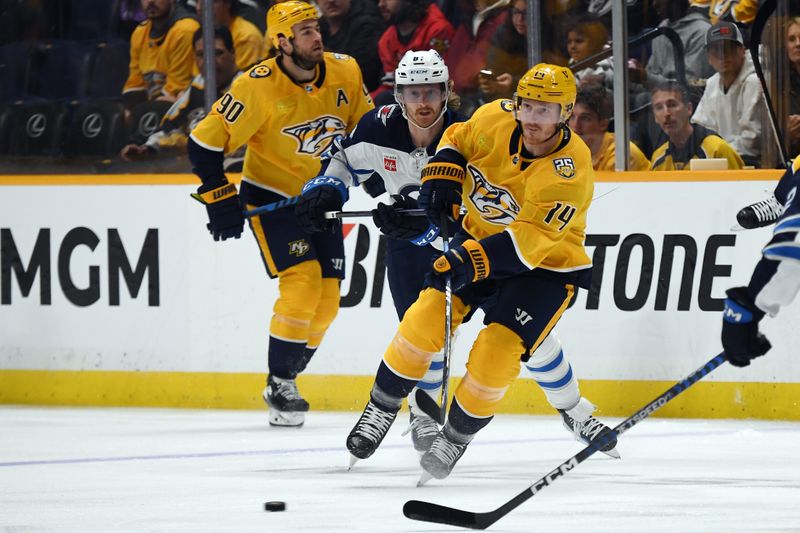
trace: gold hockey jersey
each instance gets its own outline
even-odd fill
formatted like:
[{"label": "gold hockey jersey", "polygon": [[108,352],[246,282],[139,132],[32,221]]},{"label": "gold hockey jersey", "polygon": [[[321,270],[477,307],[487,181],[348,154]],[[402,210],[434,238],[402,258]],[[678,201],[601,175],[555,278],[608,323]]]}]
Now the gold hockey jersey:
[{"label": "gold hockey jersey", "polygon": [[511,100],[498,100],[480,107],[467,122],[453,124],[446,130],[438,147],[439,153],[452,148],[466,160],[462,196],[467,211],[461,225],[476,240],[506,231],[513,243],[516,259],[529,269],[540,268],[561,272],[571,272],[591,267],[591,261],[584,248],[586,217],[593,193],[594,177],[590,150],[585,143],[565,125],[559,135],[560,139],[551,153],[532,159],[523,148],[521,132],[514,118]]},{"label": "gold hockey jersey", "polygon": [[288,197],[298,195],[305,181],[315,176],[320,167],[320,156],[337,136],[345,134],[355,127],[362,115],[373,108],[373,103],[363,84],[361,72],[355,60],[347,55],[326,52],[324,62],[318,66],[316,79],[300,84],[296,83],[281,69],[279,57],[262,61],[237,79],[229,90],[215,104],[208,116],[201,121],[191,133],[191,137],[197,144],[209,150],[230,153],[247,143],[242,179],[262,188]]},{"label": "gold hockey jersey", "polygon": [[163,95],[175,97],[182,91],[188,88],[192,79],[195,66],[195,54],[192,41],[194,33],[201,25],[191,17],[177,19],[163,36],[156,38],[150,36],[152,22],[147,20],[138,25],[131,36],[130,45],[130,53],[129,76],[123,88],[123,93],[140,90],[145,90],[151,100]]}]

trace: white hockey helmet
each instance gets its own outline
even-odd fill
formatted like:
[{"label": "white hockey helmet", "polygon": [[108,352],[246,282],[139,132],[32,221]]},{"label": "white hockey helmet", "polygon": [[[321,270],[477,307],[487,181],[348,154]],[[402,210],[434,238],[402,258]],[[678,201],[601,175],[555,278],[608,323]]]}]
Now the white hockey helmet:
[{"label": "white hockey helmet", "polygon": [[438,52],[433,49],[425,51],[407,51],[400,60],[395,71],[395,85],[409,85],[443,83],[447,85],[449,80],[449,71],[444,61]]},{"label": "white hockey helmet", "polygon": [[[450,88],[449,83],[449,71],[441,55],[434,49],[424,51],[407,51],[400,60],[394,74],[394,96],[402,111],[403,116],[422,129],[429,129],[445,115]],[[430,126],[422,127],[412,121],[408,116],[406,111],[405,102],[398,88],[411,85],[423,85],[425,84],[443,84],[442,99],[442,109],[436,120]]]}]

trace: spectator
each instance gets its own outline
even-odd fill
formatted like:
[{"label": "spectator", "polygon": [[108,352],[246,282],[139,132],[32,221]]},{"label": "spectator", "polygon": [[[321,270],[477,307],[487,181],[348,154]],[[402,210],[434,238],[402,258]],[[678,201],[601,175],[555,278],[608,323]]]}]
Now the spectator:
[{"label": "spectator", "polygon": [[758,0],[711,0],[708,13],[711,23],[714,24],[721,20],[746,25],[752,24],[755,19],[758,10],[759,4]]},{"label": "spectator", "polygon": [[388,26],[378,42],[378,51],[383,71],[382,83],[378,91],[372,94],[376,105],[394,103],[393,90],[393,77],[399,61],[407,51],[434,49],[445,58],[455,31],[452,24],[446,19],[437,5],[430,0],[378,0],[378,7],[383,20]]},{"label": "spectator", "polygon": [[[235,0],[210,0],[213,4],[214,22],[215,26],[223,26],[229,29],[233,39],[233,43],[236,53],[236,66],[243,71],[258,62],[266,56],[266,44],[262,32],[252,23],[240,16],[235,15],[233,11]],[[204,0],[197,0],[197,11],[202,14]]]},{"label": "spectator", "polygon": [[[587,84],[579,88],[573,112],[569,120],[569,127],[587,144],[591,151],[593,168],[597,171],[615,171],[615,135],[607,131],[613,112],[612,104],[609,91],[603,86],[598,84]],[[648,159],[635,144],[630,143],[629,170],[640,171],[648,170],[650,166]]]},{"label": "spectator", "polygon": [[[577,17],[570,26],[567,35],[567,51],[570,57],[569,62],[570,68],[577,63],[602,51],[607,45],[609,38],[608,30],[600,19],[588,14],[584,14]],[[599,62],[595,65],[584,68],[576,72],[572,69],[579,86],[583,83],[598,83],[610,88],[613,87],[613,67],[611,59],[607,58]]]},{"label": "spectator", "polygon": [[364,83],[370,92],[378,88],[383,73],[378,53],[378,42],[385,28],[381,15],[374,0],[319,0],[318,5],[322,15],[319,21],[323,40],[326,50],[349,55],[355,58],[363,74]]},{"label": "spectator", "polygon": [[491,74],[479,75],[479,86],[483,102],[498,98],[512,98],[514,92],[518,82],[528,69],[527,44],[527,27],[526,22],[527,0],[513,0],[508,8],[509,14],[504,22],[498,29],[492,38],[487,52],[486,63],[486,70]]},{"label": "spectator", "polygon": [[789,63],[789,98],[787,126],[788,138],[788,153],[793,154],[800,153],[800,17],[792,17],[785,25],[785,42]]},{"label": "spectator", "polygon": [[142,6],[147,19],[135,28],[130,40],[130,57],[129,76],[123,88],[123,101],[128,108],[140,102],[150,100],[163,100],[174,101],[178,94],[189,87],[194,66],[194,51],[192,45],[193,35],[200,26],[196,19],[185,9],[176,7],[175,0],[142,0]]},{"label": "spectator", "polygon": [[471,115],[480,103],[479,86],[479,71],[485,68],[487,51],[492,37],[507,18],[509,12],[505,9],[511,0],[457,0],[461,9],[461,22],[455,27],[455,32],[447,58],[447,62],[455,88],[461,97],[462,113],[467,116]]},{"label": "spectator", "polygon": [[[689,11],[689,0],[652,0],[652,4],[658,16],[663,19],[659,26],[670,28],[676,31],[680,38],[684,49],[684,61],[687,79],[690,84],[701,84],[712,75],[713,71],[708,63],[705,52],[705,35],[710,25],[708,18],[695,11]],[[630,62],[630,78],[634,83],[646,83],[648,89],[668,79],[676,80],[675,52],[669,39],[663,36],[652,40],[652,53],[644,69],[636,59]]]},{"label": "spectator", "polygon": [[707,82],[705,91],[692,118],[692,122],[717,132],[723,138],[741,155],[747,165],[759,166],[761,147],[762,119],[766,116],[761,86],[751,62],[746,60],[743,37],[736,25],[729,22],[719,22],[709,29],[706,39],[706,45],[709,62],[716,72]]},{"label": "spectator", "polygon": [[687,88],[678,82],[669,81],[656,84],[651,91],[651,95],[654,117],[656,122],[667,136],[668,140],[654,150],[651,160],[651,170],[689,170],[689,159],[725,158],[728,162],[728,169],[741,169],[744,164],[740,156],[733,148],[714,132],[700,125],[692,125],[690,121],[693,109]]},{"label": "spectator", "polygon": [[[165,149],[176,148],[185,149],[189,132],[205,115],[204,94],[203,29],[198,29],[193,36],[193,42],[197,67],[201,74],[196,75],[189,89],[184,92],[166,113],[158,130],[150,136],[144,144],[128,144],[121,150],[120,157],[126,161],[139,160],[154,156]],[[235,48],[232,35],[227,27],[221,26],[215,28],[215,69],[218,97],[225,93],[235,78],[240,74],[235,61]],[[227,158],[241,160],[241,154],[230,154]]]}]

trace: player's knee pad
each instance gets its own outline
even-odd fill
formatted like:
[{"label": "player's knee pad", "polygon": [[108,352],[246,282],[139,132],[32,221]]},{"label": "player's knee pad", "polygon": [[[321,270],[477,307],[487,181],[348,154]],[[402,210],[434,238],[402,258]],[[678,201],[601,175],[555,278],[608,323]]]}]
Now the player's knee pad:
[{"label": "player's knee pad", "polygon": [[491,323],[481,331],[474,344],[467,363],[467,372],[457,388],[456,397],[464,411],[475,417],[487,417],[493,415],[498,404],[502,399],[508,387],[519,374],[519,359],[524,350],[522,338],[505,326],[497,323]]},{"label": "player's knee pad", "polygon": [[279,295],[273,307],[274,312],[270,327],[270,334],[277,338],[291,341],[304,342],[308,341],[311,322],[316,312],[321,297],[322,287],[322,281],[320,265],[317,261],[306,261],[289,268],[279,273]]},{"label": "player's knee pad", "polygon": [[316,311],[311,322],[308,346],[313,349],[320,345],[322,338],[329,327],[332,323],[339,311],[340,293],[340,289],[339,280],[335,278],[322,278],[320,299]]},{"label": "player's knee pad", "polygon": [[569,362],[564,355],[560,340],[552,331],[531,356],[525,365],[533,378],[542,389],[550,404],[557,409],[565,409],[573,407],[580,399],[579,387]]},{"label": "player's knee pad", "polygon": [[[444,345],[445,298],[443,293],[432,289],[426,289],[420,295],[419,299],[407,310],[395,336],[384,355],[384,361],[389,368],[398,375],[407,379],[419,380],[425,375],[435,354],[441,351]],[[459,298],[453,296],[452,327],[454,330],[460,324],[468,309]]]},{"label": "player's knee pad", "polygon": [[[416,302],[407,310],[399,327],[398,332],[415,346],[422,350],[433,353],[439,352],[444,347],[445,315],[445,294],[430,287],[421,292]],[[452,332],[458,327],[469,309],[457,296],[453,295],[452,304]]]}]

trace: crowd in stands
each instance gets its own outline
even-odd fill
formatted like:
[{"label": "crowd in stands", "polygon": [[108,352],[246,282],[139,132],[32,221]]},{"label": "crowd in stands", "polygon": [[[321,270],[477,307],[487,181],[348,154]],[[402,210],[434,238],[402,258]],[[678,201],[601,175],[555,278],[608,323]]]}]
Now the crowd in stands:
[{"label": "crowd in stands", "polygon": [[[266,34],[266,13],[273,0],[0,0],[0,155],[62,159],[88,157],[134,162],[166,156],[185,160],[186,135],[204,112],[203,9],[213,9],[216,94],[220,97],[237,76],[275,53]],[[757,0],[627,0],[630,38],[658,29],[662,34],[629,51],[631,144],[629,165],[631,170],[689,169],[692,158],[724,159],[728,168],[781,166],[763,91],[748,49],[750,29],[760,5]],[[316,0],[325,50],[354,56],[376,105],[393,104],[393,73],[399,59],[408,50],[436,49],[446,60],[464,115],[490,100],[512,97],[518,80],[528,67],[527,0]],[[610,56],[611,0],[542,0],[541,20],[542,60],[573,68],[580,89],[570,127],[589,144],[596,169],[614,170],[613,62]],[[781,47],[762,46],[762,56],[769,56],[771,93],[786,154],[800,153],[800,13],[787,1],[789,16],[774,25]],[[682,56],[665,33],[674,33],[682,45]]]}]

